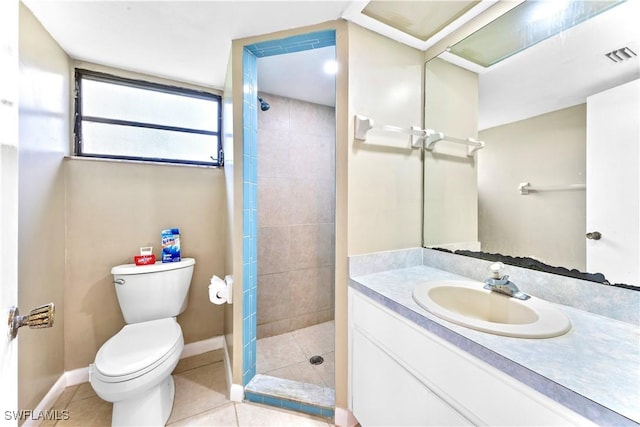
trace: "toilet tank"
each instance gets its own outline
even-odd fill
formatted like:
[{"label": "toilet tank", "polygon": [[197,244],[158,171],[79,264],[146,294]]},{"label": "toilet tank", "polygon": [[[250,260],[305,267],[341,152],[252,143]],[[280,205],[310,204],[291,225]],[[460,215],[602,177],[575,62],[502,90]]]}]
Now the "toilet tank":
[{"label": "toilet tank", "polygon": [[177,316],[185,310],[188,302],[188,294],[195,263],[194,258],[184,258],[180,261],[167,263],[157,262],[151,265],[138,266],[134,264],[119,265],[112,268],[111,272],[119,304],[123,314],[125,322],[129,324]]}]

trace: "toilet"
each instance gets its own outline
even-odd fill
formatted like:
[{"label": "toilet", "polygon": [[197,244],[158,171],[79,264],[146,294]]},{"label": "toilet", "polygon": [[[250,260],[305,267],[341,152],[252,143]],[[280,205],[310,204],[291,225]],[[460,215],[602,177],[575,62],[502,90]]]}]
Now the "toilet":
[{"label": "toilet", "polygon": [[113,402],[112,426],[163,426],[167,421],[172,409],[175,392],[174,382],[171,373],[177,364],[184,346],[183,334],[175,317],[186,309],[188,294],[195,263],[193,258],[184,258],[180,261],[168,263],[157,262],[151,265],[139,266],[129,264],[112,267],[111,272],[119,304],[126,324],[119,332],[104,343],[97,353],[95,361],[89,368],[90,382],[97,395],[105,401]]}]

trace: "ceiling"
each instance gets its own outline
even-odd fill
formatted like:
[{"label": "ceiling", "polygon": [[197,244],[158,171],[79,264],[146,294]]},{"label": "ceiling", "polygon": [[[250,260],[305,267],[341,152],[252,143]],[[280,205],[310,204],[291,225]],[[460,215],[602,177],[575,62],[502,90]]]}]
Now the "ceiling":
[{"label": "ceiling", "polygon": [[[415,48],[425,50],[466,21],[494,4],[497,0],[483,0],[429,40],[422,40],[363,14],[369,0],[219,1],[142,1],[22,0],[62,48],[75,59],[218,89],[223,88],[232,40],[344,18]],[[632,19],[640,15],[640,0],[630,0],[576,27],[596,28],[596,31],[566,31],[559,37],[549,39],[487,69],[474,69],[480,73],[480,129],[583,102],[587,95],[601,88],[615,73],[627,75],[638,71],[638,62],[618,66],[602,56],[606,52],[628,44],[640,48]],[[259,91],[333,106],[336,78],[321,71],[324,62],[335,55],[335,48],[324,48],[299,53],[259,58]],[[410,12],[419,3],[422,16],[441,7],[446,1],[424,0],[418,2],[390,1],[384,7],[397,3],[397,15],[392,20],[410,25],[405,7],[412,2]],[[599,22],[610,15],[615,24]],[[570,79],[562,77],[568,71],[578,76]],[[573,95],[562,95],[570,87]]]},{"label": "ceiling", "polygon": [[442,58],[479,73],[479,129],[485,129],[583,103],[589,96],[640,77],[640,56],[618,63],[612,61],[604,55],[613,50],[627,46],[640,55],[640,30],[636,20],[640,13],[640,0],[628,0],[592,18],[488,68],[484,68],[462,61],[447,53],[441,54]]},{"label": "ceiling", "polygon": [[[247,1],[230,0],[180,1],[22,0],[57,42],[72,58],[121,69],[219,89],[223,88],[232,40],[300,27],[343,18],[417,48],[425,49],[437,40],[436,36],[425,42],[361,13],[368,4],[368,0],[283,1],[279,0]],[[332,53],[326,48],[295,54],[289,54],[260,59],[259,87],[261,91],[333,106],[335,89],[335,77],[322,72],[322,65]],[[400,6],[404,3],[413,3],[423,15],[452,2],[444,0],[425,0],[416,2],[388,2]],[[459,25],[493,4],[497,0],[484,0],[458,20]],[[443,25],[449,21],[447,15],[439,15]],[[290,73],[290,69],[298,69],[304,72]],[[454,27],[437,35],[443,36]],[[283,83],[282,75],[287,75],[287,80]]]}]

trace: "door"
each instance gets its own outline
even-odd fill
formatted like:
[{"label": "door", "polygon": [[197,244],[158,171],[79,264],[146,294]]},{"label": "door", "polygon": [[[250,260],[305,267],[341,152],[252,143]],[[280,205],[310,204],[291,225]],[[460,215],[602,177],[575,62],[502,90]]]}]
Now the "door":
[{"label": "door", "polygon": [[17,306],[18,198],[18,59],[18,0],[2,0],[0,4],[0,69],[2,73],[0,80],[0,233],[2,240],[0,244],[0,323],[2,331],[0,331],[0,402],[2,402],[0,421],[3,425],[17,425],[17,420],[5,411],[17,410],[17,340],[8,338],[7,323],[10,306]]},{"label": "door", "polygon": [[640,122],[640,80],[635,80],[592,96],[587,99],[587,170],[586,217],[587,233],[600,232],[600,236],[591,234],[587,242],[587,271],[594,273],[602,272],[611,283],[620,283],[640,285],[640,175],[639,171],[640,155]]}]

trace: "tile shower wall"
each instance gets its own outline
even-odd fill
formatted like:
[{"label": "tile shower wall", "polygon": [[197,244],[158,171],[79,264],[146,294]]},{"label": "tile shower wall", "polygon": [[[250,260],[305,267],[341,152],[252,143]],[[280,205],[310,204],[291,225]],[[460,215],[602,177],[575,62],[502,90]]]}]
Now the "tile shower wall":
[{"label": "tile shower wall", "polygon": [[335,108],[267,94],[260,94],[271,106],[270,110],[258,114],[258,241],[258,290],[257,333],[259,338],[277,335],[330,320],[334,318],[334,267],[335,191]]}]

